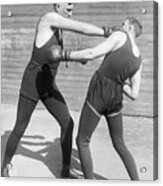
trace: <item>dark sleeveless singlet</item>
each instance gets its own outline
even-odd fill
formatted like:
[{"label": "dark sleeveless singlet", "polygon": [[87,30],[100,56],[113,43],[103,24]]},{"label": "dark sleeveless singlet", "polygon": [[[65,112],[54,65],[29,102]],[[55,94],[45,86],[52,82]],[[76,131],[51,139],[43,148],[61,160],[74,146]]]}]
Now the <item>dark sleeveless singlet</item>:
[{"label": "dark sleeveless singlet", "polygon": [[53,89],[59,90],[58,89],[55,83],[55,78],[59,64],[59,62],[53,63],[49,63],[48,55],[49,49],[52,45],[61,46],[59,47],[63,48],[63,41],[58,29],[56,29],[55,31],[54,29],[54,33],[52,36],[47,42],[46,44],[39,48],[36,47],[35,42],[34,42],[33,46],[33,50],[32,54],[31,59],[26,68],[24,73],[21,85],[20,93],[25,96],[35,101],[37,101],[41,98],[48,96],[50,91]]},{"label": "dark sleeveless singlet", "polygon": [[[52,36],[47,42],[46,44],[39,48],[37,48],[34,42],[32,55],[31,59],[33,59],[30,61],[35,61],[37,63],[41,65],[46,64],[50,63],[49,62],[48,60],[49,60],[47,56],[48,54],[48,49],[53,45],[59,45],[62,49],[63,47],[63,43],[62,38],[60,33],[59,35],[59,30],[56,30]],[[51,65],[52,67],[53,68],[57,68],[59,64],[60,63],[55,63]]]},{"label": "dark sleeveless singlet", "polygon": [[132,77],[137,70],[139,69],[141,63],[141,59],[140,55],[139,57],[134,56],[133,51],[132,53],[132,48],[130,40],[128,34],[126,33],[127,38],[125,44],[117,50],[113,52],[107,54],[104,59],[98,71],[104,76],[114,81],[119,83],[123,83],[126,79]]},{"label": "dark sleeveless singlet", "polygon": [[112,114],[113,113],[118,113],[122,109],[123,93],[123,84],[126,79],[132,77],[136,72],[139,68],[141,63],[141,57],[135,57],[133,53],[132,52],[132,48],[131,43],[129,37],[127,33],[124,33],[128,36],[127,37],[125,44],[121,47],[115,51],[107,54],[98,70],[95,73],[91,80],[87,95],[86,100],[99,114],[108,115]]}]

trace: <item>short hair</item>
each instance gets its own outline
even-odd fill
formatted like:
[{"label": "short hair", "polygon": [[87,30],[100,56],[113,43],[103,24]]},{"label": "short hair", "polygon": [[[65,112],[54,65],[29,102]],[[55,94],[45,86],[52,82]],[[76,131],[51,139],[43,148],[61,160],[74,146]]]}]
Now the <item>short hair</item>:
[{"label": "short hair", "polygon": [[134,17],[129,17],[126,19],[130,21],[128,22],[133,25],[134,25],[135,32],[135,36],[138,37],[141,35],[142,31],[142,26],[140,22]]}]

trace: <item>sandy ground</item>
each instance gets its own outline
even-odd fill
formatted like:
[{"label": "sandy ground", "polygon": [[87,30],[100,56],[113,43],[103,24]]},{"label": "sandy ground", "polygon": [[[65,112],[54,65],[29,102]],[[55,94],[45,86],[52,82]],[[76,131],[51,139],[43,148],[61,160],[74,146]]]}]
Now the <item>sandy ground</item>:
[{"label": "sandy ground", "polygon": [[[12,161],[13,167],[10,173],[12,177],[42,177],[59,178],[59,175],[61,167],[61,151],[59,141],[60,129],[58,124],[46,110],[42,109],[36,109],[32,117],[28,127],[20,143],[16,153]],[[124,128],[126,144],[133,155],[135,159],[141,180],[153,180],[153,120],[149,118],[135,117],[124,117]],[[129,179],[128,175],[121,160],[113,148],[106,123],[104,118],[101,118],[100,122],[92,138],[91,147],[94,165],[94,172],[97,179],[108,179],[112,180],[119,179]],[[16,107],[13,105],[9,105],[1,104],[1,146],[2,160],[4,155],[5,144],[14,124],[16,115]],[[79,113],[72,111],[71,113],[75,122],[73,147],[72,156],[72,167],[79,173],[81,173],[80,163],[79,161],[75,139],[77,132]]]}]

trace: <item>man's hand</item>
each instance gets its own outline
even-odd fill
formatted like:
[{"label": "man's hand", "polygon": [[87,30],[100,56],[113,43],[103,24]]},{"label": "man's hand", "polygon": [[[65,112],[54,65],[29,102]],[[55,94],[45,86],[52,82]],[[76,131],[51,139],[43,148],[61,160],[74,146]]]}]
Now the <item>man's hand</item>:
[{"label": "man's hand", "polygon": [[114,32],[118,30],[120,30],[120,28],[115,26],[113,27],[104,27],[106,26],[102,27],[104,31],[104,36],[107,38],[108,37]]},{"label": "man's hand", "polygon": [[71,50],[64,50],[58,45],[54,45],[50,47],[48,54],[48,57],[47,55],[49,63],[57,63],[62,61],[65,62],[72,61],[80,63],[84,65],[86,64],[88,60],[83,59],[79,59],[79,60],[71,58]]},{"label": "man's hand", "polygon": [[47,53],[47,57],[50,63],[56,63],[62,61],[69,61],[70,59],[70,55],[71,51],[69,50],[64,50],[58,45],[53,45],[49,48],[49,52]]}]

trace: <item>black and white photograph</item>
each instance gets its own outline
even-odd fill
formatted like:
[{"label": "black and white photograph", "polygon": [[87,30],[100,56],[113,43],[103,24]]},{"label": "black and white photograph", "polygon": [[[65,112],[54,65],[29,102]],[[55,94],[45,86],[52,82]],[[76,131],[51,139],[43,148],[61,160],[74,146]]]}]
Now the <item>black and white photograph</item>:
[{"label": "black and white photograph", "polygon": [[1,4],[1,177],[24,178],[41,178],[89,180],[104,180],[109,181],[113,180],[148,181],[154,181],[158,179],[158,3],[154,1],[118,1],[64,2],[54,1],[53,3]]}]

